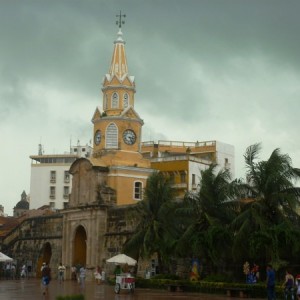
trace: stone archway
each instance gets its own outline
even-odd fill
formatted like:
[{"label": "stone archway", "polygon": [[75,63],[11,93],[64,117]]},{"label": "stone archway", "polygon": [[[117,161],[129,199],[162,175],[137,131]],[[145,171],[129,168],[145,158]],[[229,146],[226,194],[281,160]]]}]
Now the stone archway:
[{"label": "stone archway", "polygon": [[41,267],[43,262],[45,262],[48,264],[50,264],[52,253],[52,248],[50,243],[48,242],[46,242],[43,246],[40,252],[39,259],[38,257],[37,265],[36,274],[39,279],[41,276]]},{"label": "stone archway", "polygon": [[74,242],[73,249],[74,249],[73,254],[73,265],[86,265],[86,252],[87,244],[86,246],[87,236],[86,231],[84,227],[81,225],[79,226],[78,226],[75,232]]}]

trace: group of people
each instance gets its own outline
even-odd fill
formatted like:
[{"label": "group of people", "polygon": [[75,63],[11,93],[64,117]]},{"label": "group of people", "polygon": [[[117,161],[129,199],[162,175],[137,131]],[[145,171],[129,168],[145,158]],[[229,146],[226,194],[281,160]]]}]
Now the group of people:
[{"label": "group of people", "polygon": [[3,265],[2,273],[0,269],[0,277],[3,274],[6,280],[7,279],[15,279],[16,277],[16,265],[9,262],[10,263],[3,264]]},{"label": "group of people", "polygon": [[[283,286],[284,292],[284,296],[285,300],[286,300],[290,297],[291,300],[294,300],[295,290],[296,288],[296,292],[297,300],[300,300],[300,275],[297,275],[294,279],[294,277],[290,272],[289,270],[286,270],[285,278],[282,288]],[[272,266],[273,265],[267,265],[267,286],[268,300],[274,300],[276,299],[275,292],[275,272]]]},{"label": "group of people", "polygon": [[79,284],[80,283],[83,288],[84,286],[86,274],[86,270],[83,265],[78,265],[76,266],[72,266],[71,269],[71,276],[72,280],[77,280]]},{"label": "group of people", "polygon": [[259,267],[255,262],[252,267],[250,271],[250,266],[248,262],[247,261],[244,265],[244,271],[247,276],[246,277],[246,283],[250,284],[257,283],[259,279],[260,275],[259,271]]},{"label": "group of people", "polygon": [[[83,267],[85,266],[77,265],[71,267],[71,279],[73,280],[77,280],[81,285],[81,287],[84,287],[84,284],[86,276],[86,269]],[[101,267],[99,266],[98,265],[94,273],[94,277],[97,284],[102,284],[100,283],[104,280],[105,274]]]},{"label": "group of people", "polygon": [[13,280],[20,277],[21,278],[28,278],[28,269],[26,265],[24,264],[20,267],[17,268],[17,265],[14,263],[9,262],[5,264],[3,264],[2,271],[0,268],[0,275],[1,279],[2,277],[6,279],[13,279]]}]

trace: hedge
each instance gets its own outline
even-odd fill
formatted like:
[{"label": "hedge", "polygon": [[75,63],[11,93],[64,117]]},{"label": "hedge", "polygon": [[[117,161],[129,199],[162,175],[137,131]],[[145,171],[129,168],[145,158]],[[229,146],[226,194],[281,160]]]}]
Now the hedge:
[{"label": "hedge", "polygon": [[[136,287],[141,288],[166,289],[166,285],[171,284],[185,285],[185,291],[190,292],[197,292],[213,294],[220,294],[225,295],[229,288],[240,288],[249,290],[249,296],[252,298],[265,298],[267,295],[266,287],[265,283],[248,284],[244,283],[234,283],[216,282],[200,281],[198,282],[186,280],[181,280],[159,279],[150,279],[136,278]],[[276,290],[277,298],[283,298],[283,290],[282,286],[277,285]]]}]

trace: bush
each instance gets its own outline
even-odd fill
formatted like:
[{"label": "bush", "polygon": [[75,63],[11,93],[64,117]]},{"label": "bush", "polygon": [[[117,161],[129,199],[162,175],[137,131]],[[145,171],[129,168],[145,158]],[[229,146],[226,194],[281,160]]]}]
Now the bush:
[{"label": "bush", "polygon": [[[252,298],[266,298],[266,287],[264,283],[248,284],[243,283],[225,282],[210,282],[205,280],[194,282],[187,280],[178,280],[164,279],[150,278],[152,279],[136,278],[136,286],[140,288],[166,289],[166,285],[171,284],[175,284],[184,285],[187,292],[196,292],[212,294],[216,294],[225,295],[227,290],[230,288],[245,288],[249,290],[249,296]],[[280,286],[276,286],[276,292],[279,299],[282,294],[282,289]]]},{"label": "bush", "polygon": [[232,280],[228,275],[220,274],[212,274],[210,275],[209,275],[202,279],[202,281],[209,282],[232,282]]},{"label": "bush", "polygon": [[179,276],[178,276],[174,274],[160,274],[156,275],[150,278],[153,279],[167,279],[174,280],[178,280],[180,279]]}]

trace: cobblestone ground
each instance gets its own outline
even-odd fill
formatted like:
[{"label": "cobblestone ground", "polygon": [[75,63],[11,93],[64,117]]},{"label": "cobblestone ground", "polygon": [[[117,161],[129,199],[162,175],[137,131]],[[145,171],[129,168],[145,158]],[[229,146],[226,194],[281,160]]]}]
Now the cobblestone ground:
[{"label": "cobblestone ground", "polygon": [[198,299],[205,300],[228,300],[228,297],[224,296],[219,296],[204,294],[195,294],[180,292],[171,292],[158,290],[142,289],[136,289],[133,294],[129,293],[128,290],[121,290],[120,294],[115,294],[113,286],[111,286],[104,284],[98,285],[94,282],[86,282],[84,288],[81,288],[77,282],[71,281],[66,281],[61,284],[56,280],[52,280],[49,286],[48,295],[44,296],[40,281],[35,279],[30,279],[26,280],[0,280],[0,300],[24,300],[28,299],[33,300],[39,299],[56,300],[57,296],[75,295],[82,294],[85,296],[85,300],[102,299],[113,300],[166,300],[170,299],[179,300],[187,300],[189,299],[194,300]]}]

